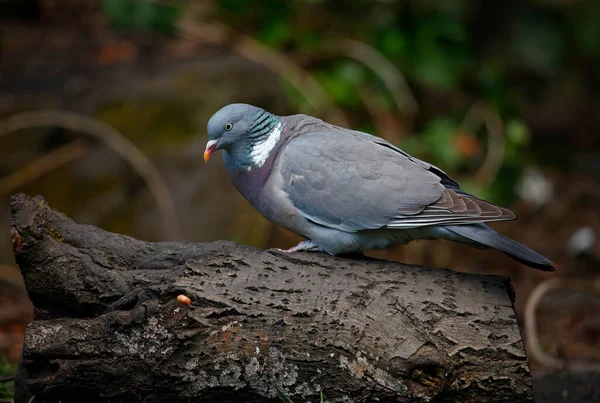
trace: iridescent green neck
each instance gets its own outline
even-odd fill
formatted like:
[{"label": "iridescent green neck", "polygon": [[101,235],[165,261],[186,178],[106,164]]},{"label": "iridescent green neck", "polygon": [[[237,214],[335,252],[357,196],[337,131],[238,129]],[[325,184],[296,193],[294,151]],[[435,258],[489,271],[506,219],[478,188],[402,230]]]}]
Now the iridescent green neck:
[{"label": "iridescent green neck", "polygon": [[249,134],[248,138],[255,142],[259,142],[263,140],[268,137],[276,125],[280,123],[280,119],[275,115],[263,110],[259,110],[252,118],[254,123]]},{"label": "iridescent green neck", "polygon": [[262,167],[279,140],[283,129],[281,119],[277,116],[263,110],[256,113],[252,118],[254,123],[248,136],[248,149],[249,161],[253,166]]},{"label": "iridescent green neck", "polygon": [[232,169],[248,171],[255,169],[263,168],[269,157],[276,149],[279,141],[284,130],[285,122],[279,117],[261,109],[252,116],[252,125],[248,132],[244,137],[243,141],[237,143],[225,152],[224,156],[226,165]]}]

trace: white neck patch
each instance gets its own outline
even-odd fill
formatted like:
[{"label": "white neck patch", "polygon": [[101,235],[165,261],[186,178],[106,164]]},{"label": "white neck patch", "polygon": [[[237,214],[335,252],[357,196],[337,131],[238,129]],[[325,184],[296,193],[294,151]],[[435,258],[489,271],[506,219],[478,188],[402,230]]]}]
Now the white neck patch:
[{"label": "white neck patch", "polygon": [[[279,140],[281,136],[281,122],[279,122],[271,131],[266,139],[256,143],[253,147],[250,153],[250,158],[255,166],[262,167],[268,158],[271,151]],[[252,166],[248,166],[248,170],[250,170]]]}]

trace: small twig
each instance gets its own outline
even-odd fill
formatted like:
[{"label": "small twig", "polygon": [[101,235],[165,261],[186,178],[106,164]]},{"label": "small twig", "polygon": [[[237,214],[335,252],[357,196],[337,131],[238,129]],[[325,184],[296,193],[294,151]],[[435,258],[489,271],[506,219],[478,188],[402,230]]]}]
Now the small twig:
[{"label": "small twig", "polygon": [[82,157],[89,152],[90,148],[84,139],[78,139],[57,149],[49,153],[26,165],[19,170],[0,179],[0,196],[11,194],[23,186],[36,180],[58,168]]},{"label": "small twig", "polygon": [[93,137],[105,144],[130,164],[145,181],[156,201],[162,216],[167,236],[171,239],[181,239],[181,229],[176,207],[168,187],[161,175],[148,158],[128,139],[109,125],[84,115],[65,111],[46,110],[21,113],[10,117],[0,122],[0,137],[19,130],[42,127],[60,127]]},{"label": "small twig", "polygon": [[487,150],[484,161],[474,176],[476,182],[482,185],[487,186],[493,182],[497,175],[503,163],[505,151],[504,127],[503,122],[497,111],[481,103],[475,103],[465,117],[461,125],[465,129],[474,133],[479,126],[483,124],[487,128],[488,138]]},{"label": "small twig", "polygon": [[[569,369],[573,371],[600,371],[600,365],[577,362],[575,363],[549,355],[542,350],[540,346],[540,342],[536,324],[536,310],[544,296],[553,290],[564,288],[572,288],[578,290],[589,290],[591,282],[585,281],[569,281],[558,278],[551,278],[539,284],[531,293],[525,304],[524,316],[525,338],[528,353],[537,361],[546,367],[558,369]],[[594,290],[600,291],[600,282],[596,281],[591,283]]]},{"label": "small twig", "polygon": [[9,374],[11,375],[5,375],[1,377],[0,378],[0,383],[4,383],[14,381],[15,379],[15,375],[13,374]]},{"label": "small twig", "polygon": [[226,26],[218,24],[201,24],[188,19],[179,24],[180,32],[185,36],[227,47],[236,53],[247,59],[262,65],[276,73],[284,79],[300,93],[311,107],[316,111],[326,110],[330,113],[332,120],[341,125],[349,125],[343,112],[339,109],[326,91],[311,74],[300,67],[290,58],[274,51],[252,38],[237,33]]}]

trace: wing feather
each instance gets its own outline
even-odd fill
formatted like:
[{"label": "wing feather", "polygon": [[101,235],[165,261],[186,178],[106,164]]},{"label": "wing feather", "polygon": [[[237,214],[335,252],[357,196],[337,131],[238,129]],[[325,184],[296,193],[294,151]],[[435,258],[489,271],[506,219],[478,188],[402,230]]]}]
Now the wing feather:
[{"label": "wing feather", "polygon": [[436,167],[413,158],[404,152],[381,139],[358,132],[332,127],[320,132],[304,133],[293,138],[280,152],[277,167],[283,176],[286,192],[290,200],[305,218],[317,224],[349,232],[382,228],[406,229],[430,225],[457,224],[516,219],[515,213],[473,196],[460,189],[457,183]]}]

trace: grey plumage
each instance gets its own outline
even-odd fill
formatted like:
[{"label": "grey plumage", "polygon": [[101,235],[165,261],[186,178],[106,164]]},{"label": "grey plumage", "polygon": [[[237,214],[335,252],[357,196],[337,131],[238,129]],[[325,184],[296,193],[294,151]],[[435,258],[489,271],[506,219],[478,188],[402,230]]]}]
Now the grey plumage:
[{"label": "grey plumage", "polygon": [[531,267],[542,270],[550,270],[551,264],[546,258],[530,249],[495,231],[485,224],[480,223],[469,225],[453,225],[444,227],[448,230],[465,238],[473,241],[479,244],[499,250],[516,260]]},{"label": "grey plumage", "polygon": [[493,230],[483,222],[514,220],[517,216],[512,212],[464,192],[455,181],[437,167],[415,158],[381,138],[335,126],[306,115],[276,116],[250,105],[232,104],[218,111],[208,122],[209,142],[207,146],[208,158],[216,149],[223,149],[227,169],[233,184],[264,217],[311,240],[289,250],[322,250],[335,255],[376,249],[421,239],[443,239],[468,243],[474,246],[497,249],[526,265],[543,270],[553,270],[551,261]]}]

